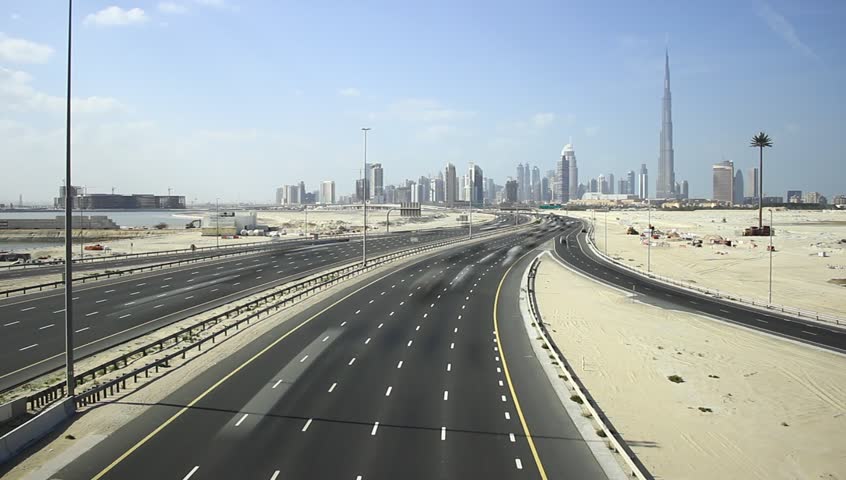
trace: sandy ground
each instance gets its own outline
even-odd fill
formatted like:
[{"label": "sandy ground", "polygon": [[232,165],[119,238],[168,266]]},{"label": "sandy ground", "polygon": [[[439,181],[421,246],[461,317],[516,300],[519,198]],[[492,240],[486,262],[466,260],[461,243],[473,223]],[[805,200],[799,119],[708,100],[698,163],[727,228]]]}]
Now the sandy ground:
[{"label": "sandy ground", "polygon": [[[409,230],[456,227],[462,224],[458,220],[458,216],[467,212],[454,211],[443,209],[433,209],[423,208],[421,217],[400,217],[398,209],[390,212],[390,231],[405,231]],[[320,232],[334,230],[341,226],[357,231],[361,229],[363,222],[363,215],[362,210],[324,208],[318,207],[308,210],[309,232]],[[301,211],[258,211],[258,223],[287,229],[289,235],[296,234],[305,229],[305,213]],[[386,231],[387,210],[379,209],[368,209],[368,232],[382,233]],[[473,220],[477,222],[487,221],[495,217],[490,214],[474,213]]]},{"label": "sandy ground", "polygon": [[[554,340],[598,404],[655,478],[710,479],[846,479],[846,357],[751,331],[694,314],[666,310],[635,302],[619,291],[605,287],[569,271],[545,256],[537,276],[538,302]],[[669,382],[670,375],[682,376],[684,383]]]},{"label": "sandy ground", "polygon": [[[655,273],[716,290],[731,292],[740,296],[766,300],[768,295],[769,255],[766,249],[769,239],[765,237],[741,237],[742,229],[757,223],[757,211],[712,211],[701,210],[692,212],[652,211],[652,224],[665,235],[653,242],[651,249],[651,270]],[[773,303],[842,316],[846,314],[846,211],[782,211],[773,211],[775,230],[773,241],[777,251],[773,254]],[[647,269],[647,247],[637,235],[625,235],[626,228],[631,225],[640,233],[646,228],[648,211],[612,211],[608,214],[608,253],[619,260],[636,267]],[[605,248],[605,212],[596,212],[596,244],[601,250]],[[688,241],[667,239],[666,235],[672,231],[704,240],[702,248],[693,248]],[[717,235],[740,243],[731,247],[709,244],[709,240]],[[591,219],[593,212],[569,212],[574,216]],[[764,210],[765,223],[769,223],[769,210]],[[824,251],[825,257],[817,256]]]}]

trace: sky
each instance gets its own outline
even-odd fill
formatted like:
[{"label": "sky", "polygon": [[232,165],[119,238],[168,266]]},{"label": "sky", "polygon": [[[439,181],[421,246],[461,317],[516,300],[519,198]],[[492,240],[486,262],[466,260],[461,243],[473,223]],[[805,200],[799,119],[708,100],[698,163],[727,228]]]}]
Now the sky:
[{"label": "sky", "polygon": [[[178,193],[192,201],[272,202],[277,186],[303,181],[311,191],[323,180],[336,180],[338,194],[351,193],[364,156],[361,127],[368,127],[368,161],[383,163],[386,185],[437,173],[450,161],[462,171],[473,161],[500,185],[515,174],[515,164],[528,162],[544,171],[554,168],[564,144],[573,139],[582,182],[605,172],[619,176],[646,163],[653,192],[657,175],[664,51],[669,48],[672,82],[676,178],[689,180],[692,197],[711,196],[711,165],[726,158],[742,169],[757,164],[757,151],[748,146],[751,136],[764,129],[775,142],[765,153],[764,193],[783,196],[788,188],[846,195],[846,159],[838,139],[846,127],[845,2],[796,0],[683,2],[673,1],[427,1],[299,2],[268,0],[179,0],[161,1],[74,1],[72,79],[73,183],[101,193]],[[0,202],[49,203],[64,179],[67,10],[61,1],[1,0],[0,19]]]}]

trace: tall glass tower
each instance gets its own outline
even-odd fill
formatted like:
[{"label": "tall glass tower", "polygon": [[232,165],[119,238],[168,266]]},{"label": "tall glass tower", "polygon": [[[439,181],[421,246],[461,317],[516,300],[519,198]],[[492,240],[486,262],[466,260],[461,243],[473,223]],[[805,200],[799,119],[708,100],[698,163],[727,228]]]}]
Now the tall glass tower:
[{"label": "tall glass tower", "polygon": [[665,65],[664,94],[662,104],[662,125],[660,135],[659,169],[657,181],[656,198],[662,199],[675,197],[675,182],[674,161],[673,138],[673,131],[671,107],[670,77],[668,52],[665,50]]}]

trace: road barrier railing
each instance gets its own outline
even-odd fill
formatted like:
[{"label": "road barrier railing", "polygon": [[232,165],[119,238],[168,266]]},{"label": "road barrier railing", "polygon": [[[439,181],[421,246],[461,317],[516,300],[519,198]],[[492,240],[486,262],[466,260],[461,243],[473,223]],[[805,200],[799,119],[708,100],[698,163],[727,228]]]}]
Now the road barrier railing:
[{"label": "road barrier railing", "polygon": [[533,320],[538,327],[545,345],[552,353],[560,366],[566,372],[571,388],[580,399],[582,407],[587,410],[587,414],[597,423],[597,434],[603,431],[610,448],[621,457],[632,477],[642,480],[653,480],[652,476],[637,458],[590,395],[582,382],[551,337],[544,322],[537,303],[535,283],[541,255],[536,257],[530,265],[527,277],[527,288],[529,309]]},{"label": "road barrier railing", "polygon": [[[199,351],[209,342],[213,344],[222,336],[226,337],[255,321],[268,316],[309,296],[351,278],[397,260],[439,248],[467,241],[466,236],[426,244],[393,252],[369,259],[366,266],[356,263],[330,270],[323,273],[275,290],[177,331],[87,370],[75,376],[76,384],[81,386],[107,374],[128,367],[140,359],[173,347],[182,346],[176,350],[159,358],[78,393],[75,398],[78,406],[84,406],[101,400],[125,389],[129,381],[135,383],[140,378],[148,378],[151,372],[158,373],[159,369],[169,367],[172,360],[178,357],[185,358],[187,353],[195,349]],[[31,411],[41,409],[66,395],[66,381],[61,381],[26,397],[28,407]],[[473,240],[523,229],[528,225],[524,224],[475,235]],[[249,314],[204,337],[199,337],[201,333],[226,320],[232,319],[249,311]]]},{"label": "road barrier railing", "polygon": [[587,242],[592,252],[605,261],[625,269],[637,275],[655,280],[659,282],[688,290],[720,300],[736,303],[741,306],[750,307],[767,312],[773,312],[795,317],[800,319],[817,321],[842,327],[846,327],[846,318],[823,312],[802,309],[795,307],[771,303],[765,300],[752,297],[746,297],[719,290],[706,288],[676,279],[656,274],[624,263],[602,252],[595,243],[591,236],[594,231],[594,226],[590,223],[590,229],[586,237]]}]

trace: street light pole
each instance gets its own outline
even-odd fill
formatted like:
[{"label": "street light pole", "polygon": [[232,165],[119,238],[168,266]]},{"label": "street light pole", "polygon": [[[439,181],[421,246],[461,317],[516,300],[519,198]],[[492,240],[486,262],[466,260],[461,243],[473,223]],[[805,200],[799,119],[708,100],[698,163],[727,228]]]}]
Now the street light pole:
[{"label": "street light pole", "polygon": [[68,0],[68,35],[67,68],[66,122],[65,205],[65,267],[64,271],[65,309],[65,340],[66,378],[67,396],[72,399],[75,389],[75,383],[73,361],[73,310],[72,300],[73,296],[72,287],[72,203],[71,192],[72,188],[71,175],[71,50],[72,28],[72,0]]},{"label": "street light pole", "polygon": [[772,304],[772,277],[773,245],[772,241],[773,231],[773,211],[770,207],[770,218],[769,253],[769,287],[768,304]]},{"label": "street light pole", "polygon": [[608,231],[607,222],[608,212],[611,208],[606,208],[605,215],[605,229],[604,227],[605,233],[604,231],[605,239],[604,245],[605,247],[605,253],[607,256],[608,252],[607,246],[607,242],[608,234],[607,236]]},{"label": "street light pole", "polygon": [[304,206],[303,208],[305,216],[305,233],[306,239],[308,236],[308,214],[308,210],[307,206]]},{"label": "street light pole", "polygon": [[362,192],[363,214],[364,219],[362,251],[362,263],[365,268],[366,266],[366,250],[367,228],[367,197],[368,193],[367,184],[367,132],[372,129],[368,127],[363,127],[362,130],[364,134],[364,153],[362,175]]},{"label": "street light pole", "polygon": [[649,232],[648,241],[647,266],[647,273],[651,272],[651,242],[653,235],[653,230],[651,224],[651,201],[648,205],[648,228]]},{"label": "street light pole", "polygon": [[219,228],[219,198],[216,198],[216,218],[215,216],[216,222],[216,248],[219,249],[219,241],[220,237]]}]

